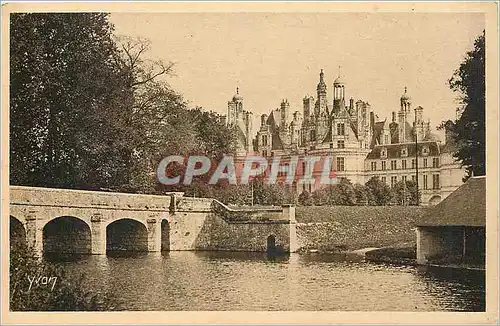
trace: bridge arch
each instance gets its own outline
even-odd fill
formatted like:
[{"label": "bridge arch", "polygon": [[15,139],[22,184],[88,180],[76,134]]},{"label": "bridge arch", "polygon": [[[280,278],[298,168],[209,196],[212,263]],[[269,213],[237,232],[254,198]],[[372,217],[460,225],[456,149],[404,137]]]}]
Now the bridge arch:
[{"label": "bridge arch", "polygon": [[148,251],[148,233],[146,225],[142,221],[132,218],[120,218],[109,223],[106,227],[106,251],[132,251],[137,252]]},{"label": "bridge arch", "polygon": [[85,220],[72,216],[61,216],[51,220],[44,225],[43,230],[43,253],[64,253],[87,254],[91,254],[92,250],[91,229]]},{"label": "bridge arch", "polygon": [[10,215],[9,228],[9,233],[10,251],[12,252],[18,250],[23,250],[27,248],[27,244],[26,229],[24,224],[17,217]]},{"label": "bridge arch", "polygon": [[276,237],[272,234],[267,237],[267,252],[270,254],[276,253]]}]

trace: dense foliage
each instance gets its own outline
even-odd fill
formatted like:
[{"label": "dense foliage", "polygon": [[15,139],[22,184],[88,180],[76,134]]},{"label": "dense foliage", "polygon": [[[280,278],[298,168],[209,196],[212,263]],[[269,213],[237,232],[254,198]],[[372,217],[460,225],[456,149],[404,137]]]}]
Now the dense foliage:
[{"label": "dense foliage", "polygon": [[41,259],[33,256],[24,250],[12,250],[10,253],[10,310],[15,311],[107,311],[115,309],[116,301],[110,294],[91,291],[85,287],[85,278],[81,275],[77,276],[73,275],[67,275],[61,267],[45,262]]},{"label": "dense foliage", "polygon": [[456,121],[447,121],[442,123],[441,127],[446,128],[451,140],[456,148],[454,155],[466,168],[468,173],[467,178],[473,175],[486,175],[486,142],[485,138],[486,134],[485,121],[485,36],[484,32],[475,40],[473,49],[466,53],[464,60],[449,81],[449,85],[452,90],[460,94],[460,98],[461,106],[457,109],[459,117]]},{"label": "dense foliage", "polygon": [[173,64],[146,59],[150,44],[147,40],[116,37],[105,13],[52,14],[37,13],[33,14],[15,14],[11,16],[10,157],[10,184],[86,189],[106,189],[129,192],[154,193],[170,190],[157,183],[155,173],[159,160],[168,155],[205,154],[216,158],[233,152],[233,131],[227,128],[218,114],[204,111],[200,108],[190,109],[182,97],[170,87],[166,81],[173,71]]},{"label": "dense foliage", "polygon": [[417,204],[417,192],[416,185],[410,181],[400,181],[392,187],[383,182],[377,177],[372,177],[365,185],[353,184],[346,178],[340,178],[336,184],[326,186],[310,193],[306,191],[297,193],[289,186],[281,184],[269,185],[263,179],[258,178],[245,185],[238,185],[220,184],[213,186],[200,182],[193,185],[185,194],[186,196],[205,197],[215,198],[227,204],[234,205],[274,205],[297,204],[303,206],[312,206],[359,205],[366,206],[403,205],[408,206]]}]

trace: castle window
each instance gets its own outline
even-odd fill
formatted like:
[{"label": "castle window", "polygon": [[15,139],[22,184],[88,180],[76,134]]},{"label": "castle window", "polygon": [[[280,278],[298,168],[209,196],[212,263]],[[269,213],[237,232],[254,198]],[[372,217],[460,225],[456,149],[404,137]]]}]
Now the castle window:
[{"label": "castle window", "polygon": [[396,185],[397,181],[397,176],[391,176],[391,187],[394,187]]},{"label": "castle window", "polygon": [[330,144],[330,149],[333,149],[334,146],[333,145],[335,144],[331,143]]},{"label": "castle window", "polygon": [[386,158],[387,156],[387,150],[386,148],[382,148],[381,152],[380,154],[381,158]]},{"label": "castle window", "polygon": [[397,161],[395,160],[391,160],[391,168],[392,170],[396,170],[397,168]]},{"label": "castle window", "polygon": [[338,123],[337,126],[337,135],[345,135],[345,127],[344,123]]},{"label": "castle window", "polygon": [[440,185],[439,174],[434,174],[433,177],[433,189],[439,189],[440,187]]},{"label": "castle window", "polygon": [[341,149],[345,148],[345,144],[344,140],[338,140],[337,143],[337,147]]},{"label": "castle window", "polygon": [[376,171],[377,169],[377,162],[371,162],[371,169],[372,171]]},{"label": "castle window", "polygon": [[343,157],[337,157],[336,161],[337,163],[337,171],[344,171],[345,169],[345,162]]},{"label": "castle window", "polygon": [[423,187],[424,189],[428,189],[428,177],[429,176],[425,175],[423,177]]},{"label": "castle window", "polygon": [[262,153],[263,156],[267,156],[268,154],[267,150],[263,150]]},{"label": "castle window", "polygon": [[384,172],[386,169],[386,161],[382,161],[382,167],[381,167]]},{"label": "castle window", "polygon": [[433,167],[435,168],[439,167],[439,158],[433,158]]},{"label": "castle window", "polygon": [[310,137],[311,141],[316,141],[316,132],[315,130],[311,130],[310,133]]},{"label": "castle window", "polygon": [[416,183],[416,180],[415,175],[412,175],[411,178],[413,183]]},{"label": "castle window", "polygon": [[268,139],[267,135],[262,135],[262,146],[267,146],[268,144]]},{"label": "castle window", "polygon": [[425,157],[423,160],[423,167],[426,168],[428,167],[428,161]]},{"label": "castle window", "polygon": [[402,160],[401,164],[402,162],[402,169],[407,169],[407,161],[406,160]]},{"label": "castle window", "polygon": [[412,164],[412,169],[415,169],[416,167],[416,160],[414,159],[413,158],[411,162],[412,162],[411,166]]},{"label": "castle window", "polygon": [[402,176],[402,180],[405,184],[407,180],[407,176]]},{"label": "castle window", "polygon": [[385,185],[387,182],[386,178],[384,175],[382,178],[381,176],[381,180]]}]

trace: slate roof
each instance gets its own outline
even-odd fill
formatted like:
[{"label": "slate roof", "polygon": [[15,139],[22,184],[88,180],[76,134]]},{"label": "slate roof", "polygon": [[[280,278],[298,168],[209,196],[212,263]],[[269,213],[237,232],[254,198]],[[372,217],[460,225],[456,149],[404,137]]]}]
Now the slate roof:
[{"label": "slate roof", "polygon": [[381,132],[384,127],[385,121],[384,121],[375,122],[375,123],[373,127],[373,135],[371,143],[371,147],[376,146],[376,143],[377,139],[380,143],[380,138]]},{"label": "slate roof", "polygon": [[274,117],[274,115],[275,111],[272,111],[267,120],[267,123],[269,126],[272,139],[272,144],[271,149],[274,150],[282,150],[284,149],[283,144],[278,132],[277,131],[277,123]]},{"label": "slate roof", "polygon": [[[407,157],[411,158],[415,156],[415,143],[404,143],[402,144],[394,144],[380,145],[376,145],[368,155],[366,159],[380,159],[380,155],[382,148],[387,148],[387,159],[397,158],[401,158],[401,149],[406,146],[408,153]],[[437,156],[440,152],[439,147],[437,142],[419,142],[418,145],[419,157],[422,157],[422,148],[426,145],[429,149],[429,154],[426,156]]]},{"label": "slate roof", "polygon": [[430,208],[424,215],[417,226],[485,226],[486,218],[486,176],[472,177],[464,184],[435,206]]}]

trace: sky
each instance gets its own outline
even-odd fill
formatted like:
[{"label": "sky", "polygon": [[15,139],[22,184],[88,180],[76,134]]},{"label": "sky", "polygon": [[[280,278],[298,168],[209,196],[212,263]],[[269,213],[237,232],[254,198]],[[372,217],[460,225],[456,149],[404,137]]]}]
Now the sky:
[{"label": "sky", "polygon": [[399,100],[406,86],[414,107],[423,106],[425,119],[430,119],[433,130],[443,119],[454,119],[459,96],[450,90],[447,82],[463,60],[467,51],[472,49],[474,40],[484,30],[484,15],[477,13],[153,13],[112,13],[110,19],[115,26],[115,34],[149,39],[152,46],[146,57],[175,63],[175,75],[168,78],[168,83],[192,105],[227,114],[227,103],[235,93],[237,85],[244,100],[244,107],[254,114],[254,133],[259,129],[260,115],[278,107],[282,99],[288,99],[292,111],[302,111],[302,98],[309,94],[315,96],[320,69],[324,70],[329,102],[333,102],[332,85],[340,70],[346,85],[346,97],[369,102],[380,119],[391,119],[391,112],[399,110]]}]

